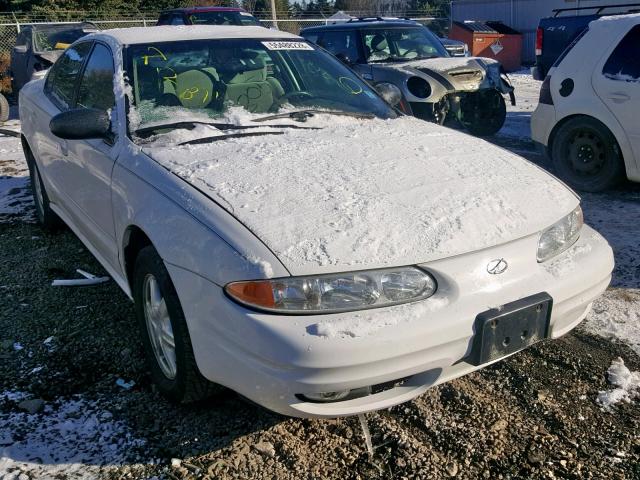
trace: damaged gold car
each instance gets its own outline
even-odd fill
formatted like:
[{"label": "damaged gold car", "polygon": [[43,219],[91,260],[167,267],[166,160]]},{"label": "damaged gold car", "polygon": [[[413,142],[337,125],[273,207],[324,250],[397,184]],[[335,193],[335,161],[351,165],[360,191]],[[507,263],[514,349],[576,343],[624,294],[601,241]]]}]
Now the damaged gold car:
[{"label": "damaged gold car", "polygon": [[390,102],[406,113],[425,120],[443,124],[448,117],[454,117],[474,135],[483,136],[493,135],[501,129],[506,118],[506,104],[504,96],[509,96],[511,103],[515,105],[514,89],[500,63],[492,59],[472,57],[452,58],[437,37],[426,27],[410,20],[373,18],[360,18],[337,24],[303,29],[301,35],[329,51],[352,68],[371,84]]}]

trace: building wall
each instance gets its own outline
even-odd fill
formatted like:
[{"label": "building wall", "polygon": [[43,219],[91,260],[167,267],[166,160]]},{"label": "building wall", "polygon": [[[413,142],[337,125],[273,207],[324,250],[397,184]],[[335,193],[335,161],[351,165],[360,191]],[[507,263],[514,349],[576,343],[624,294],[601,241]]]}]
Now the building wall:
[{"label": "building wall", "polygon": [[[553,9],[563,8],[613,5],[628,2],[616,1],[580,0],[453,0],[451,6],[451,16],[454,21],[474,20],[485,21],[498,20],[520,31],[523,35],[523,46],[522,59],[524,63],[535,63],[535,49],[536,29],[541,18],[551,16]],[[594,13],[592,11],[588,11],[584,14]]]}]

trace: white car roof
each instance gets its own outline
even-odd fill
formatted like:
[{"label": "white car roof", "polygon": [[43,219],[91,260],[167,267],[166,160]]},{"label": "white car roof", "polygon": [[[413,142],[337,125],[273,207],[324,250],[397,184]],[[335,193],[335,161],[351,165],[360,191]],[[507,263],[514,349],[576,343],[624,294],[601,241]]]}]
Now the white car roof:
[{"label": "white car roof", "polygon": [[255,26],[224,26],[202,25],[190,25],[188,26],[161,26],[124,28],[104,30],[97,33],[91,37],[95,38],[108,37],[123,45],[140,44],[171,41],[208,39],[282,39],[303,40],[298,36],[286,32]]},{"label": "white car roof", "polygon": [[630,27],[636,24],[640,23],[640,14],[628,14],[624,15],[610,15],[604,16],[598,19],[591,22],[589,26],[590,29],[598,29],[621,28],[628,26]]}]

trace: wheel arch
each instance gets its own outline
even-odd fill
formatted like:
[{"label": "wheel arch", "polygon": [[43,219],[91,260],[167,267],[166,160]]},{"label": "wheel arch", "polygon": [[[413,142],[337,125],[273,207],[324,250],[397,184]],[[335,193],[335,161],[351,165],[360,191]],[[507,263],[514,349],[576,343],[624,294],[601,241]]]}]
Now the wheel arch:
[{"label": "wheel arch", "polygon": [[129,288],[132,293],[133,285],[133,276],[136,259],[140,251],[147,246],[154,246],[150,238],[143,229],[136,225],[129,225],[124,232],[122,241],[123,263],[124,271]]},{"label": "wheel arch", "polygon": [[605,129],[610,132],[616,142],[620,155],[620,159],[625,167],[625,171],[627,166],[626,164],[624,152],[621,141],[616,132],[599,119],[591,115],[578,113],[566,116],[556,123],[549,135],[549,139],[547,144],[547,148],[550,156],[552,151],[554,142],[557,134],[563,126],[573,120],[583,118],[592,120],[597,122]]}]

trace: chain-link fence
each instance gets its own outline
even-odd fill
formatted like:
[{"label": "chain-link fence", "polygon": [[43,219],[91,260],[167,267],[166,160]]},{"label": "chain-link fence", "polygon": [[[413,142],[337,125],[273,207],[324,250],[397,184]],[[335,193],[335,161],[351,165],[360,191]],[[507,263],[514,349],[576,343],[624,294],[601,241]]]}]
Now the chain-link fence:
[{"label": "chain-link fence", "polygon": [[[16,39],[22,26],[32,24],[61,24],[76,21],[88,21],[93,23],[100,29],[154,26],[159,15],[154,12],[149,12],[133,14],[112,15],[87,15],[83,12],[73,12],[67,11],[56,15],[56,22],[43,15],[30,15],[0,14],[0,90],[6,91],[9,84],[6,77],[6,73],[9,67],[11,51],[15,45]],[[266,28],[276,28],[280,30],[298,34],[303,28],[328,24],[335,21],[328,18],[281,18],[276,21],[269,19],[259,19]],[[421,17],[415,17],[411,19],[427,26],[440,36],[445,35],[449,27],[449,19],[445,18]]]}]

